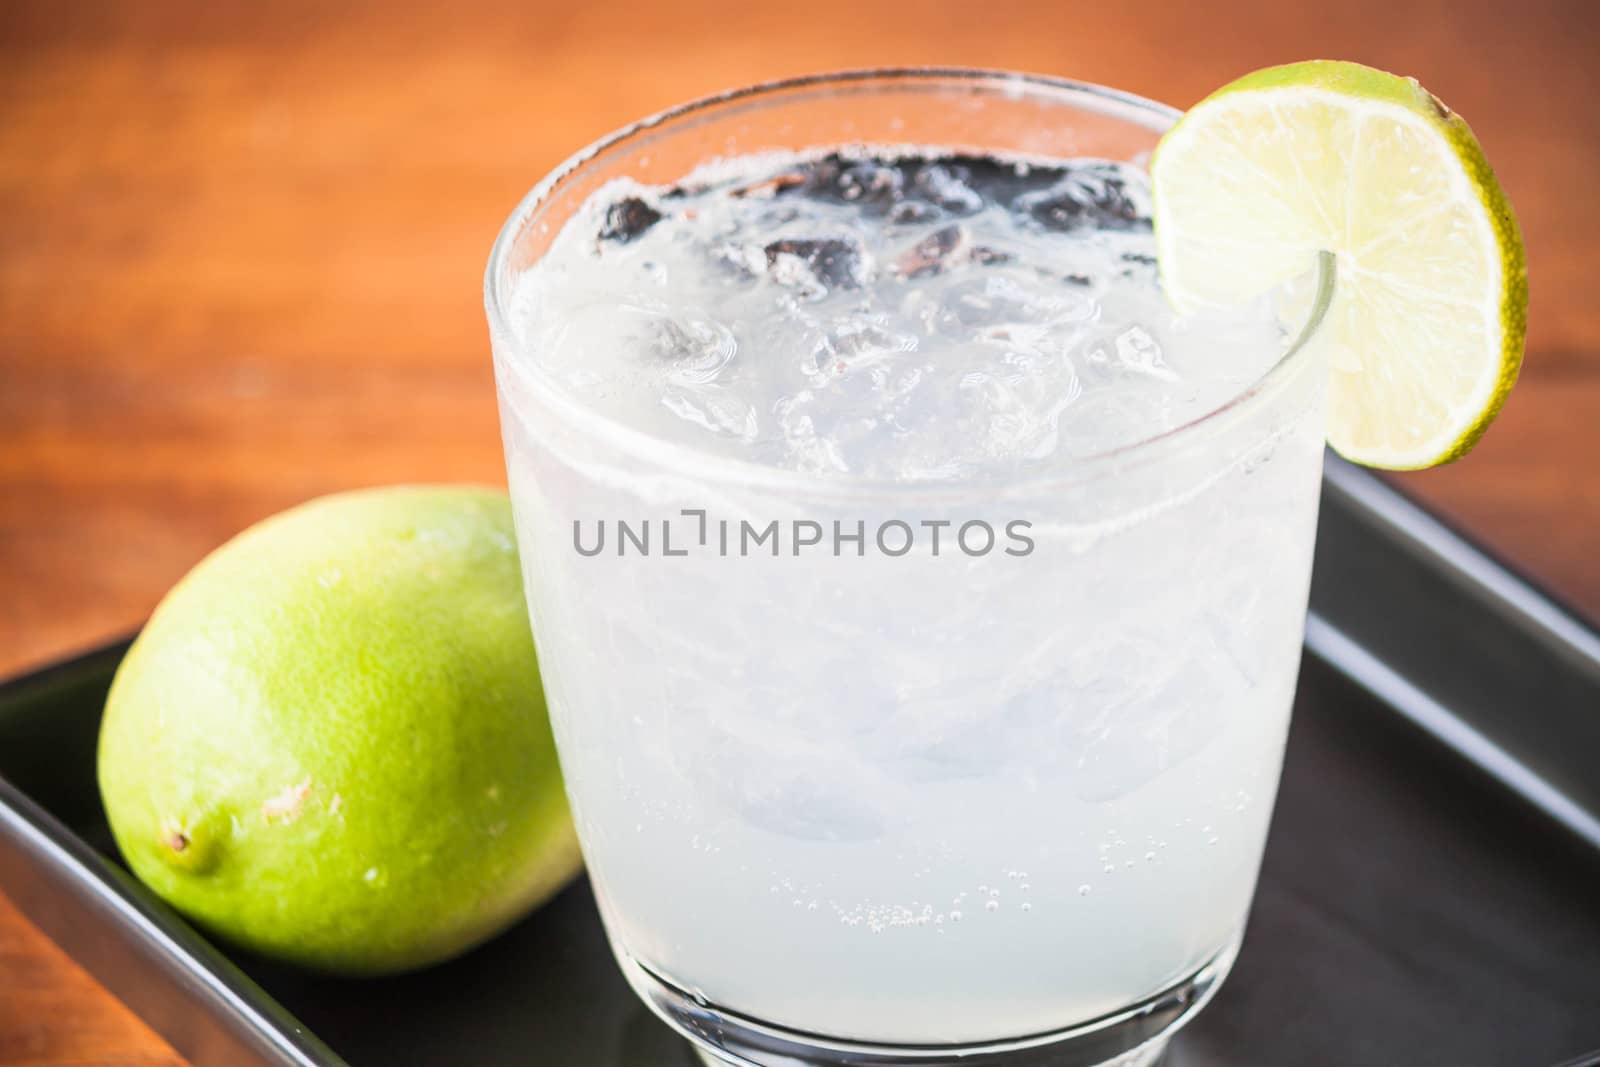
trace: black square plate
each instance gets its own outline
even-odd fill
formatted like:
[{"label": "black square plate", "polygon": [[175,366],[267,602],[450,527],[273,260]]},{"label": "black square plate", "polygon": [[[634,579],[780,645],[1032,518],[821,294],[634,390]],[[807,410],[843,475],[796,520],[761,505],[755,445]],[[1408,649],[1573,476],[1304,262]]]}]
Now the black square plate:
[{"label": "black square plate", "polygon": [[[1244,953],[1216,1001],[1173,1043],[1170,1067],[1351,1067],[1355,1065],[1547,1067],[1600,1046],[1600,683],[1600,638],[1583,622],[1369,474],[1329,461],[1307,646],[1281,792]],[[694,1057],[629,992],[611,960],[587,886],[579,883],[498,940],[454,962],[413,976],[361,982],[311,978],[209,943],[133,880],[116,857],[94,787],[94,744],[105,691],[125,645],[113,646],[0,687],[0,888],[199,1067],[386,1067],[446,1065],[581,1067],[693,1067]]]}]

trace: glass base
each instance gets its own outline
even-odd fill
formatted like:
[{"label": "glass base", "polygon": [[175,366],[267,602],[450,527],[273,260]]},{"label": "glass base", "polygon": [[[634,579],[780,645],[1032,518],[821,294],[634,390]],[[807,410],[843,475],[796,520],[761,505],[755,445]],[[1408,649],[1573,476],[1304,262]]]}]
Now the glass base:
[{"label": "glass base", "polygon": [[710,1067],[1155,1067],[1170,1036],[1210,1000],[1231,968],[1240,944],[1237,938],[1193,973],[1154,995],[1123,1010],[1058,1031],[1011,1040],[969,1045],[905,1046],[849,1041],[785,1029],[701,1002],[624,955],[618,954],[630,984],[654,1011],[695,1045],[702,1061]]},{"label": "glass base", "polygon": [[[1101,1064],[1096,1067],[1157,1067],[1167,1047],[1167,1038],[1161,1038],[1126,1055]],[[741,1061],[726,1059],[702,1048],[695,1046],[695,1051],[701,1063],[707,1067],[742,1067]]]}]

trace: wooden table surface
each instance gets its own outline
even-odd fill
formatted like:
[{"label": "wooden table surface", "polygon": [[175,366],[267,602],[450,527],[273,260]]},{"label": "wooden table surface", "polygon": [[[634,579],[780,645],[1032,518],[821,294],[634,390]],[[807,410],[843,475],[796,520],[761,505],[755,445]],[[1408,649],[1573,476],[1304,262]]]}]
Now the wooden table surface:
[{"label": "wooden table surface", "polygon": [[[1501,421],[1467,462],[1402,480],[1592,614],[1600,608],[1600,304],[1593,275],[1600,238],[1600,109],[1596,109],[1600,4],[1349,1],[1308,6],[1281,0],[1156,4],[938,0],[592,4],[525,1],[437,6],[220,3],[8,4],[0,11],[0,676],[129,631],[198,557],[249,523],[299,500],[344,487],[412,480],[504,481],[479,285],[492,236],[521,193],[568,152],[637,115],[726,86],[825,68],[927,63],[1023,68],[1102,82],[1182,105],[1249,68],[1319,55],[1351,58],[1416,76],[1472,121],[1523,221],[1534,293],[1527,366]],[[15,913],[0,889],[0,1066],[171,1067],[183,1061]]]}]

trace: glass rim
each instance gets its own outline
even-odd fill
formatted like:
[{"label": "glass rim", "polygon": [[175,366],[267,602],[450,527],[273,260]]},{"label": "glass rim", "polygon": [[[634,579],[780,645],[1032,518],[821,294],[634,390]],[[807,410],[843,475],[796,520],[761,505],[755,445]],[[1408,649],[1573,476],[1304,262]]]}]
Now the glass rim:
[{"label": "glass rim", "polygon": [[1050,470],[977,478],[965,476],[918,479],[871,477],[848,472],[816,473],[795,471],[670,440],[618,420],[570,393],[524,349],[510,323],[503,284],[517,238],[558,193],[567,179],[610,151],[666,125],[735,104],[753,103],[799,91],[927,80],[933,90],[950,83],[1033,90],[1071,104],[1078,100],[1110,106],[1111,117],[1163,133],[1183,115],[1181,110],[1142,96],[1093,83],[1047,75],[978,67],[894,66],[838,70],[783,78],[730,89],[674,105],[612,130],[564,159],[526,193],[503,224],[490,251],[484,278],[484,301],[491,332],[517,359],[511,368],[541,390],[542,401],[560,410],[580,432],[607,436],[618,449],[656,467],[708,481],[772,490],[794,489],[820,496],[1014,496],[1072,485],[1159,458],[1233,424],[1266,403],[1292,375],[1324,319],[1333,294],[1335,263],[1327,251],[1316,254],[1314,295],[1305,322],[1276,361],[1223,402],[1174,427],[1093,453],[1054,458]]}]

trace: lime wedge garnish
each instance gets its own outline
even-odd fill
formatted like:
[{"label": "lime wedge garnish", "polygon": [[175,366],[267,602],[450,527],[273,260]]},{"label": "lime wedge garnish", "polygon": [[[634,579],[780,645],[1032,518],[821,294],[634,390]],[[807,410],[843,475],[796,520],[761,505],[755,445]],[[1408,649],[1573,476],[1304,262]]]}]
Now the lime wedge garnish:
[{"label": "lime wedge garnish", "polygon": [[1524,349],[1527,283],[1523,245],[1510,207],[1469,126],[1414,81],[1349,62],[1313,61],[1260,70],[1228,85],[1197,105],[1162,139],[1152,163],[1158,254],[1164,287],[1173,304],[1183,311],[1244,301],[1305,272],[1319,250],[1335,255],[1335,293],[1322,329],[1332,351],[1327,440],[1343,456],[1370,466],[1409,470],[1447,462],[1467,453],[1492,421],[1515,381]]}]

